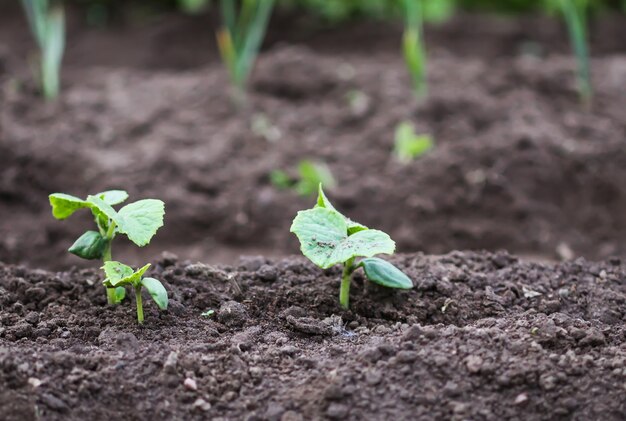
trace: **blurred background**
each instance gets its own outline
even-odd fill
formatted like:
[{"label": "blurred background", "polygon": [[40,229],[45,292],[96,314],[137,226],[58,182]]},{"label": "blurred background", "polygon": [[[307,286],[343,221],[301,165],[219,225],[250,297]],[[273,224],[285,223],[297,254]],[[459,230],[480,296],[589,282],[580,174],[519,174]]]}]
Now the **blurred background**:
[{"label": "blurred background", "polygon": [[114,244],[114,254],[123,254],[130,264],[158,257],[164,249],[188,259],[214,263],[234,263],[242,253],[275,256],[298,253],[298,243],[288,229],[296,211],[312,205],[320,181],[339,210],[365,225],[385,230],[396,240],[400,252],[444,253],[456,249],[506,250],[537,260],[620,257],[626,253],[626,2],[603,0],[488,1],[484,0],[140,0],[0,1],[0,261],[54,269],[86,264],[66,250],[92,221],[87,213],[62,222],[52,219],[47,194],[60,191],[81,197],[114,187],[129,191],[132,200],[151,197],[166,201],[166,223],[149,246],[140,250],[121,239]]}]

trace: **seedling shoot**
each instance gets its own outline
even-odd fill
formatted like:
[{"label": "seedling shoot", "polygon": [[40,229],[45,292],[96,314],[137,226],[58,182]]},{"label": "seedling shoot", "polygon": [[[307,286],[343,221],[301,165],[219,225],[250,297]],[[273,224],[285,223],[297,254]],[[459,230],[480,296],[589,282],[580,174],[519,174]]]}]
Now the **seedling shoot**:
[{"label": "seedling shoot", "polygon": [[292,189],[299,195],[303,197],[308,197],[314,195],[318,190],[318,186],[322,185],[328,188],[334,188],[337,184],[335,179],[330,169],[326,164],[307,160],[301,160],[298,165],[298,175],[296,179],[289,176],[285,171],[279,170],[275,170],[270,173],[270,179],[273,185],[280,189]]},{"label": "seedling shoot", "polygon": [[408,122],[402,122],[397,127],[395,131],[394,144],[394,153],[397,159],[403,163],[407,163],[414,159],[423,155],[434,147],[434,142],[431,136],[423,134],[419,135],[415,133],[414,126]]},{"label": "seedling shoot", "polygon": [[61,3],[56,0],[21,0],[32,33],[39,49],[39,55],[37,63],[37,74],[43,96],[49,100],[57,97],[60,89],[60,73],[65,44],[65,16]]},{"label": "seedling shoot", "polygon": [[405,62],[411,76],[415,95],[419,100],[427,95],[427,82],[426,78],[427,72],[427,58],[423,40],[423,0],[404,0],[405,24],[405,28],[403,38],[403,53]]},{"label": "seedling shoot", "polygon": [[115,291],[119,288],[123,288],[128,285],[132,287],[135,293],[137,315],[137,319],[140,324],[144,322],[142,294],[142,288],[145,288],[149,293],[154,301],[161,310],[166,310],[168,305],[168,297],[167,292],[161,282],[155,278],[147,277],[143,277],[144,273],[150,268],[150,263],[135,271],[128,266],[116,261],[107,261],[102,268],[105,272],[106,278],[103,283],[107,290]]},{"label": "seedling shoot", "polygon": [[322,269],[327,269],[337,264],[343,264],[339,301],[342,308],[349,309],[349,294],[352,275],[358,269],[362,267],[366,276],[370,281],[389,288],[408,289],[413,287],[412,281],[401,271],[389,262],[374,256],[378,254],[393,254],[395,250],[395,242],[384,232],[372,229],[349,219],[337,211],[325,195],[320,184],[319,189],[317,203],[313,209],[299,211],[292,224],[290,231],[299,238],[302,254]]},{"label": "seedling shoot", "polygon": [[[90,210],[94,218],[98,231],[87,231],[77,239],[68,251],[84,259],[100,259],[105,263],[112,260],[111,248],[113,239],[119,234],[124,234],[135,244],[142,247],[148,244],[159,228],[163,225],[164,209],[164,204],[161,200],[151,199],[145,199],[125,205],[118,212],[112,207],[123,203],[128,198],[128,194],[121,190],[111,190],[94,195],[90,195],[84,200],[77,197],[61,193],[54,193],[49,196],[53,216],[57,219],[63,220],[69,217],[77,211],[84,208]],[[107,295],[109,304],[117,304],[124,298],[125,290],[121,288],[107,288]]]}]

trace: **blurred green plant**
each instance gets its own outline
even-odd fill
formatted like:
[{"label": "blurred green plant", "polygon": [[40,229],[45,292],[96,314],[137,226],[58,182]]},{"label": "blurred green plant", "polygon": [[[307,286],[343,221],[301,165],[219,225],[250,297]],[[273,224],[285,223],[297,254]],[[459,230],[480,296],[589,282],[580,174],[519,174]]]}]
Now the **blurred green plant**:
[{"label": "blurred green plant", "polygon": [[21,0],[32,33],[37,43],[39,51],[37,76],[43,96],[49,100],[57,97],[60,90],[60,76],[61,66],[65,45],[65,17],[63,8],[60,2],[53,0]]},{"label": "blurred green plant", "polygon": [[423,98],[427,93],[427,72],[426,53],[423,40],[423,0],[404,0],[405,12],[405,27],[403,37],[403,44],[402,48],[405,62],[411,76],[413,85],[414,93],[418,99]]},{"label": "blurred green plant", "polygon": [[333,188],[337,185],[336,181],[329,168],[326,164],[314,162],[307,160],[303,160],[299,162],[297,170],[298,175],[295,179],[284,171],[280,170],[275,170],[270,173],[270,180],[273,185],[280,189],[292,189],[299,195],[303,197],[313,196],[317,191],[320,184],[327,188]]},{"label": "blurred green plant", "polygon": [[242,0],[238,9],[235,0],[221,0],[220,4],[222,19],[222,26],[217,33],[217,41],[222,60],[227,68],[233,89],[233,98],[236,104],[241,105],[245,102],[246,85],[253,66],[264,38],[274,3],[274,0]]},{"label": "blurred green plant", "polygon": [[201,12],[205,10],[210,6],[211,0],[178,0],[178,4],[180,9],[184,12],[190,14],[196,14]]},{"label": "blurred green plant", "polygon": [[395,131],[394,146],[394,153],[397,159],[403,163],[407,163],[414,159],[423,155],[434,147],[434,142],[431,136],[422,134],[422,135],[416,134],[413,125],[408,122],[402,122],[397,127]]},{"label": "blurred green plant", "polygon": [[567,26],[572,48],[576,57],[577,65],[578,90],[581,101],[586,104],[590,103],[593,95],[593,91],[591,81],[591,76],[588,44],[587,37],[587,11],[589,7],[590,0],[548,0],[548,7],[558,7],[563,15]]}]

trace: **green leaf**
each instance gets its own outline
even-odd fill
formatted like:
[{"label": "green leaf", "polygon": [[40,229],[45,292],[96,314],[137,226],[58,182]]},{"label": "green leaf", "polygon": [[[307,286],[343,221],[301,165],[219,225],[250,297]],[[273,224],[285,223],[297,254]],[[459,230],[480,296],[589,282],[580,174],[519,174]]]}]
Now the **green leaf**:
[{"label": "green leaf", "polygon": [[90,260],[95,259],[101,259],[107,245],[107,241],[99,232],[93,231],[87,231],[77,239],[68,251],[73,254],[79,257]]},{"label": "green leaf", "polygon": [[327,208],[316,207],[316,208],[299,212],[293,222],[290,231],[296,234],[300,242],[302,253],[314,263],[320,267],[325,269],[339,263],[343,263],[349,259],[356,256],[369,257],[382,253],[392,254],[395,249],[395,244],[387,234],[377,230],[361,230],[349,236],[345,217],[338,212]]},{"label": "green leaf", "polygon": [[167,291],[159,280],[150,277],[146,277],[141,281],[141,285],[147,289],[150,294],[152,298],[161,310],[166,310],[168,306],[168,298]]},{"label": "green leaf", "polygon": [[107,204],[113,206],[121,203],[127,200],[129,196],[127,192],[122,190],[111,190],[103,192],[93,195],[99,198]]},{"label": "green leaf", "polygon": [[414,128],[410,122],[401,122],[395,130],[394,150],[396,157],[403,162],[407,162],[422,155],[434,147],[434,143],[432,137],[425,135],[419,135],[415,134]]},{"label": "green leaf", "polygon": [[61,220],[65,219],[72,215],[76,211],[80,209],[89,207],[89,204],[85,201],[77,197],[71,195],[60,193],[55,193],[50,195],[49,196],[49,201],[52,208],[52,212],[54,217]]},{"label": "green leaf", "polygon": [[365,274],[370,281],[389,288],[406,289],[412,288],[413,284],[410,278],[396,267],[390,263],[382,259],[374,257],[362,259],[358,264],[357,267],[363,267]]},{"label": "green leaf", "polygon": [[119,232],[126,234],[130,240],[139,246],[143,246],[147,245],[160,227],[163,226],[164,208],[164,204],[161,200],[151,199],[143,199],[125,206],[119,212],[119,220],[113,220],[117,223]]},{"label": "green leaf", "polygon": [[270,174],[270,181],[276,188],[281,189],[287,189],[292,186],[293,182],[289,176],[285,171],[279,170],[273,170]]},{"label": "green leaf", "polygon": [[336,186],[336,182],[328,166],[321,163],[316,163],[306,160],[301,160],[298,166],[298,170],[300,179],[296,187],[297,193],[302,196],[308,196],[313,195],[320,185],[332,188],[332,187]]},{"label": "green leaf", "polygon": [[126,290],[124,287],[120,286],[116,287],[115,289],[116,303],[118,303],[122,302],[126,295]]},{"label": "green leaf", "polygon": [[368,230],[368,227],[361,224],[353,221],[337,211],[325,194],[322,187],[321,182],[318,186],[318,197],[316,207],[326,208],[335,211],[341,215],[345,219],[347,227],[347,231],[348,235],[350,235],[363,230]]},{"label": "green leaf", "polygon": [[92,209],[92,211],[96,217],[100,218],[109,219],[117,224],[120,220],[118,213],[108,204],[104,200],[97,196],[89,195],[87,199],[88,206]]},{"label": "green leaf", "polygon": [[106,279],[104,282],[107,285],[114,286],[122,280],[131,276],[134,272],[132,268],[119,262],[115,261],[106,261],[102,267],[105,273]]}]

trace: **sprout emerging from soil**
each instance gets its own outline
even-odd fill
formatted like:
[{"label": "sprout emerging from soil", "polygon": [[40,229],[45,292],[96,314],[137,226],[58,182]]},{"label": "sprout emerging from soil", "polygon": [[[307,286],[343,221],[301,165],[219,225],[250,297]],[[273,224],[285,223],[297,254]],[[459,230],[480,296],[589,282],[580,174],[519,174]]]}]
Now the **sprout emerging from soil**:
[{"label": "sprout emerging from soil", "polygon": [[65,15],[61,3],[54,0],[22,0],[22,4],[26,14],[31,31],[37,43],[40,53],[37,72],[41,90],[46,99],[53,99],[57,97],[60,89],[60,69],[65,46]]},{"label": "sprout emerging from soil", "polygon": [[397,127],[395,132],[394,147],[394,153],[398,160],[404,163],[406,163],[421,156],[433,148],[434,142],[431,136],[427,135],[419,135],[415,133],[415,130],[412,124],[408,122],[402,122]]},{"label": "sprout emerging from soil", "polygon": [[[349,219],[337,211],[325,195],[320,184],[316,206],[312,209],[299,211],[292,224],[290,231],[294,233],[300,241],[302,253],[320,268],[326,269],[338,264],[343,264],[343,271],[340,290],[340,305],[347,309],[349,305],[349,292],[352,275],[358,268],[362,267],[366,276],[370,281],[389,288],[408,289],[413,287],[412,281],[400,270],[388,262],[374,256],[378,254],[392,254],[395,250],[395,242],[384,232],[368,228]],[[364,257],[360,261],[355,262],[356,257]]]},{"label": "sprout emerging from soil", "polygon": [[275,0],[243,0],[238,11],[235,0],[220,0],[220,6],[222,17],[222,26],[217,33],[217,42],[222,59],[228,71],[230,79],[234,89],[234,99],[237,105],[242,105],[245,101],[245,94],[246,84],[264,37]]},{"label": "sprout emerging from soil", "polygon": [[296,179],[289,176],[285,171],[279,170],[275,170],[270,173],[270,180],[274,186],[280,189],[293,189],[299,196],[306,197],[314,195],[317,192],[319,184],[332,189],[336,186],[336,181],[330,169],[326,164],[314,162],[307,160],[301,160],[298,165],[298,175]]},{"label": "sprout emerging from soil", "polygon": [[403,51],[404,59],[412,79],[415,94],[418,99],[427,95],[427,82],[426,78],[427,72],[427,57],[423,39],[423,0],[404,0],[405,24],[405,28],[403,36]]},{"label": "sprout emerging from soil", "polygon": [[125,286],[129,285],[134,287],[137,311],[137,319],[140,324],[144,322],[142,295],[141,297],[142,288],[145,288],[149,293],[154,301],[161,310],[166,310],[168,305],[168,297],[167,292],[161,282],[155,278],[147,277],[143,278],[144,273],[149,269],[150,264],[147,264],[141,268],[135,271],[130,267],[119,262],[113,261],[107,261],[102,268],[105,272],[106,278],[103,283],[108,290],[117,293],[121,287],[123,291]]},{"label": "sprout emerging from soil", "polygon": [[[122,203],[128,198],[127,192],[120,190],[111,190],[94,195],[90,195],[84,200],[77,197],[61,193],[54,193],[49,196],[53,216],[57,219],[64,220],[80,209],[90,209],[94,217],[98,231],[87,231],[77,239],[68,251],[84,259],[102,259],[105,263],[112,260],[111,249],[112,241],[118,233],[126,235],[132,242],[141,247],[148,244],[159,228],[163,225],[164,205],[162,201],[154,199],[145,199],[123,206],[118,212],[112,207]],[[118,304],[124,298],[125,292],[124,288],[106,290],[109,304]]]}]

